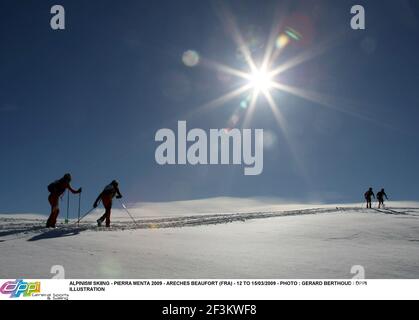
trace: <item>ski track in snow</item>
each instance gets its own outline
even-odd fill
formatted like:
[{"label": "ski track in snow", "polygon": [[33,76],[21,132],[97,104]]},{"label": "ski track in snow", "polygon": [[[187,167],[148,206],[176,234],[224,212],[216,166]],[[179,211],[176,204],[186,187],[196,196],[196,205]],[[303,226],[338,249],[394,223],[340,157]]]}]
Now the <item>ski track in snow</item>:
[{"label": "ski track in snow", "polygon": [[76,226],[75,222],[65,225],[61,219],[56,229],[45,229],[46,216],[31,214],[0,215],[0,249],[2,253],[0,278],[11,279],[42,279],[51,277],[51,266],[60,265],[65,267],[65,277],[76,279],[131,279],[135,278],[154,279],[315,279],[345,279],[354,277],[351,271],[354,265],[363,266],[367,279],[419,279],[419,203],[394,203],[386,209],[367,209],[359,204],[343,204],[333,205],[311,204],[247,207],[233,206],[219,209],[198,205],[171,209],[167,204],[162,211],[160,206],[154,211],[132,206],[136,225],[125,212],[117,209],[113,212],[111,229],[98,228],[94,222],[103,212],[99,209]]},{"label": "ski track in snow", "polygon": [[[264,212],[233,213],[225,214],[194,215],[174,217],[138,219],[135,223],[131,220],[124,221],[118,220],[112,221],[111,228],[98,227],[94,222],[82,222],[78,225],[74,222],[67,224],[61,224],[55,229],[46,229],[44,226],[46,219],[37,219],[0,217],[0,243],[20,239],[28,238],[28,241],[33,241],[60,236],[66,236],[78,234],[87,231],[93,232],[102,231],[108,232],[141,229],[178,228],[231,223],[238,222],[245,222],[248,220],[310,215],[334,213],[350,214],[355,212],[359,213],[392,215],[404,217],[419,217],[419,208],[404,207],[376,209],[367,209],[359,207],[330,207],[328,208],[317,208],[297,210],[288,210]],[[333,238],[329,240],[347,240],[348,238],[344,237],[342,238]],[[359,235],[355,234],[349,237],[355,238]]]}]

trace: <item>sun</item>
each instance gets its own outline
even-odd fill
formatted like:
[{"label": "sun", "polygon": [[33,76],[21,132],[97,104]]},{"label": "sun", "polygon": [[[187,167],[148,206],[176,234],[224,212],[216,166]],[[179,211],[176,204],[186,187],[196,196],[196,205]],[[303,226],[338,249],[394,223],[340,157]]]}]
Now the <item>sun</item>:
[{"label": "sun", "polygon": [[273,84],[273,79],[270,73],[263,69],[257,69],[250,73],[249,76],[249,83],[251,87],[252,88],[257,92],[266,92],[270,90],[272,88]]},{"label": "sun", "polygon": [[237,108],[243,111],[243,119],[237,118],[235,113],[229,121],[235,125],[241,120],[242,127],[246,127],[257,108],[261,99],[270,107],[274,117],[282,131],[286,134],[286,122],[281,111],[281,107],[278,103],[279,96],[277,92],[287,93],[324,106],[336,109],[332,97],[298,87],[287,84],[285,72],[294,68],[322,54],[334,43],[328,42],[318,45],[310,50],[296,54],[279,64],[279,57],[290,44],[301,40],[304,36],[297,30],[289,26],[283,27],[280,22],[273,26],[264,48],[255,52],[252,47],[243,37],[237,26],[234,18],[227,9],[225,20],[227,26],[239,51],[240,60],[246,64],[239,69],[204,58],[200,60],[203,65],[215,70],[220,74],[224,74],[229,77],[223,79],[238,78],[240,82],[233,89],[193,110],[192,114],[220,107],[237,98],[242,97]]}]

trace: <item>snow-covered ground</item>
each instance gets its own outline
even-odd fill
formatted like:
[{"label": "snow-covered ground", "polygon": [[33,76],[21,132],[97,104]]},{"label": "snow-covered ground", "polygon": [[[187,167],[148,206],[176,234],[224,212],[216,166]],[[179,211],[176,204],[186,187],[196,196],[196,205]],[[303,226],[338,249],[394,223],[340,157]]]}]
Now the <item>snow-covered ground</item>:
[{"label": "snow-covered ground", "polygon": [[54,230],[44,229],[45,217],[33,215],[0,215],[0,278],[51,278],[50,270],[53,265],[63,265],[66,278],[289,278],[352,278],[351,269],[355,264],[364,267],[366,278],[419,278],[419,203],[388,203],[388,210],[366,210],[359,204],[335,205],[285,204],[267,199],[233,199],[224,198],[159,204],[131,205],[129,210],[136,220],[136,225],[124,210],[114,210],[111,229],[97,228],[93,222],[103,212],[99,209],[90,215],[78,226],[61,224]]}]

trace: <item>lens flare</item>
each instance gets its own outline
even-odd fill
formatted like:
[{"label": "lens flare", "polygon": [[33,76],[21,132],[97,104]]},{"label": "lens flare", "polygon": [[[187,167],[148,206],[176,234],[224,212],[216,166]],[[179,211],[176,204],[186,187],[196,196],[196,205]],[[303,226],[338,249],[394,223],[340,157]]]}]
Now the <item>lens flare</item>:
[{"label": "lens flare", "polygon": [[302,39],[302,35],[297,31],[294,29],[290,27],[287,27],[285,32],[288,36],[296,41],[298,41]]},{"label": "lens flare", "polygon": [[285,34],[282,34],[277,38],[276,43],[276,47],[279,49],[285,48],[290,42],[290,38]]},{"label": "lens flare", "polygon": [[185,51],[182,57],[182,60],[185,65],[189,67],[194,67],[198,65],[200,61],[200,57],[198,53],[197,52],[192,50]]}]

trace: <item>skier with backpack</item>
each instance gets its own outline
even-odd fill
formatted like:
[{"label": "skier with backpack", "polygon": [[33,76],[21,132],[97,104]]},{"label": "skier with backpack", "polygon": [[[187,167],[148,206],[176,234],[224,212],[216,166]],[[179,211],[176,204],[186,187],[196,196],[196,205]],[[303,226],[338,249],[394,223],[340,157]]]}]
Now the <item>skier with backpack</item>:
[{"label": "skier with backpack", "polygon": [[97,208],[99,201],[101,200],[105,208],[105,212],[102,217],[97,220],[97,221],[99,228],[106,219],[106,227],[109,228],[110,226],[110,220],[112,205],[112,201],[115,195],[117,199],[123,198],[119,190],[119,183],[115,180],[113,180],[110,184],[106,186],[102,192],[99,195],[94,203],[93,208]]},{"label": "skier with backpack", "polygon": [[367,203],[367,208],[371,208],[372,206],[371,207],[372,199],[373,196],[375,200],[375,196],[372,188],[368,188],[370,189],[364,193],[364,197]]},{"label": "skier with backpack", "polygon": [[384,190],[385,189],[380,189],[382,190],[377,193],[377,199],[379,203],[378,206],[378,208],[384,208],[384,196],[388,201],[388,198]]},{"label": "skier with backpack", "polygon": [[71,174],[67,173],[60,179],[55,181],[48,185],[48,190],[50,193],[48,199],[51,206],[51,212],[46,224],[46,228],[55,228],[56,222],[60,211],[59,206],[59,200],[67,189],[74,194],[78,194],[82,192],[82,187],[76,190],[71,187],[70,183],[72,179]]}]

